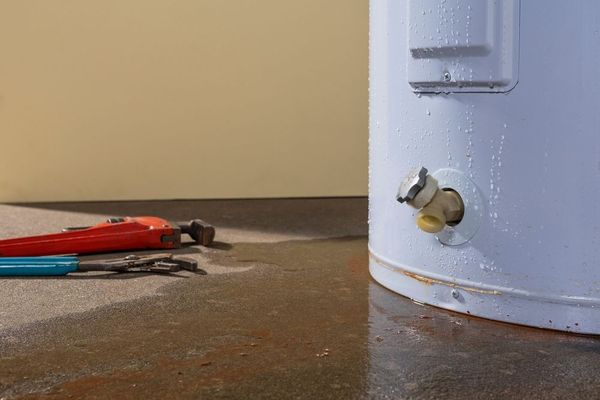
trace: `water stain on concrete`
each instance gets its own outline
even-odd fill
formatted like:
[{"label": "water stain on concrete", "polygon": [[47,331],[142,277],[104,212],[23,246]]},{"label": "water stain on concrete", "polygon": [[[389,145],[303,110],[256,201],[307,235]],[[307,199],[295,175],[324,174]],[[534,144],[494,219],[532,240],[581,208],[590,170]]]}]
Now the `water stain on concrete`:
[{"label": "water stain on concrete", "polygon": [[112,306],[82,315],[59,319],[44,325],[41,330],[21,333],[31,335],[26,349],[22,343],[11,345],[3,343],[0,364],[0,390],[4,396],[27,398],[57,398],[91,396],[95,398],[155,398],[240,397],[252,393],[271,397],[308,396],[319,397],[332,390],[346,399],[364,391],[367,364],[368,308],[367,294],[369,282],[366,265],[367,256],[364,237],[343,239],[269,244],[237,244],[228,252],[214,255],[213,262],[232,267],[254,265],[253,269],[243,273],[201,277],[178,282],[168,287],[161,296]]},{"label": "water stain on concrete", "polygon": [[256,244],[235,244],[230,250],[211,254],[211,262],[231,268],[249,268],[246,272],[185,279],[168,286],[159,296],[106,307],[80,315],[53,320],[24,329],[16,342],[0,341],[0,397],[29,399],[96,398],[341,398],[594,398],[600,388],[597,377],[600,372],[600,341],[592,338],[512,326],[464,316],[416,304],[379,286],[369,279],[366,237]]}]

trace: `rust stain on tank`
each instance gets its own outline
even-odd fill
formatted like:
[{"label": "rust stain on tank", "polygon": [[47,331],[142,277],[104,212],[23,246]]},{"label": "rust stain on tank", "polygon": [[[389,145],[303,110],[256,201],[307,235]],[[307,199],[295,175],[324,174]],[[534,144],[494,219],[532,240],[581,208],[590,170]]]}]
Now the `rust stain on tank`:
[{"label": "rust stain on tank", "polygon": [[403,274],[418,281],[428,285],[432,285],[435,283],[437,283],[433,280],[416,274],[406,271],[404,271]]},{"label": "rust stain on tank", "polygon": [[427,285],[431,285],[435,284],[442,285],[454,288],[463,290],[469,292],[490,295],[502,295],[502,291],[487,289],[482,289],[469,286],[461,285],[455,283],[449,282],[427,277],[404,270],[402,270],[397,267],[391,265],[381,259],[372,253],[370,253],[370,257],[377,263],[391,271],[401,273],[406,276],[416,280]]},{"label": "rust stain on tank", "polygon": [[495,295],[501,295],[502,292],[495,290],[488,290],[470,287],[465,286],[452,283],[431,278],[426,277],[406,271],[402,271],[404,275],[423,283],[429,285],[437,284],[459,289],[470,292],[482,294]]}]

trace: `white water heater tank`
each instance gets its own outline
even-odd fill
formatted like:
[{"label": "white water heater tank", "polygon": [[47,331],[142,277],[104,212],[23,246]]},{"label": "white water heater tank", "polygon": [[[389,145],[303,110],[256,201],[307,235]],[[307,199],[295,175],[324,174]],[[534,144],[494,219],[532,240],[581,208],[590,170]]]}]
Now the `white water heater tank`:
[{"label": "white water heater tank", "polygon": [[600,1],[594,0],[370,0],[370,270],[373,278],[389,289],[423,303],[484,318],[532,326],[574,332],[600,334]]}]

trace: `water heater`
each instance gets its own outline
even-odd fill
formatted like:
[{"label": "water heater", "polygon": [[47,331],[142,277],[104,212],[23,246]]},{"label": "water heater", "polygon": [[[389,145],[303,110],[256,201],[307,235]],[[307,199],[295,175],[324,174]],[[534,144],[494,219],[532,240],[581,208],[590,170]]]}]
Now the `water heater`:
[{"label": "water heater", "polygon": [[484,318],[544,328],[583,333],[600,334],[600,3],[596,0],[370,0],[370,270],[374,279],[389,289],[423,303]]}]

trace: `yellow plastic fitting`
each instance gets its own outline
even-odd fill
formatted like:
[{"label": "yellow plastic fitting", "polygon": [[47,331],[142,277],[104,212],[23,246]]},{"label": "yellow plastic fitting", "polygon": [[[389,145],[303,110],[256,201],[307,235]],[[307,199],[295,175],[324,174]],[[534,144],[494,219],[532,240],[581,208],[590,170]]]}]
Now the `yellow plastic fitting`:
[{"label": "yellow plastic fitting", "polygon": [[460,222],[464,214],[464,205],[462,200],[458,193],[452,190],[445,190],[437,189],[437,190],[431,201],[418,212],[416,220],[417,226],[422,230],[429,233],[437,233],[443,230],[446,225]]},{"label": "yellow plastic fitting", "polygon": [[438,182],[434,177],[428,174],[428,170],[424,167],[419,167],[414,169],[405,177],[400,186],[396,198],[399,203],[406,203],[415,209],[420,210],[417,216],[417,226],[422,230],[429,233],[437,233],[443,230],[446,225],[452,226],[460,223],[464,215],[464,204],[460,195],[455,191],[451,189],[440,189]]}]

